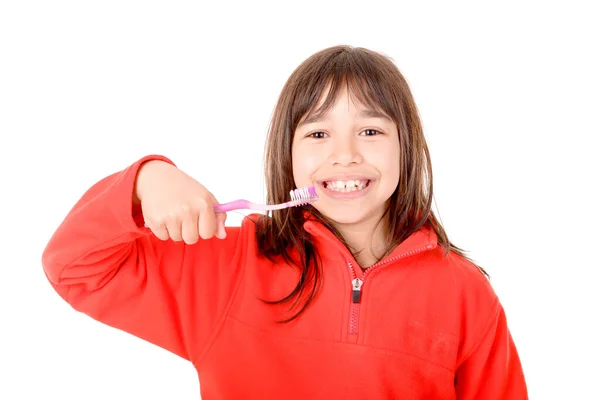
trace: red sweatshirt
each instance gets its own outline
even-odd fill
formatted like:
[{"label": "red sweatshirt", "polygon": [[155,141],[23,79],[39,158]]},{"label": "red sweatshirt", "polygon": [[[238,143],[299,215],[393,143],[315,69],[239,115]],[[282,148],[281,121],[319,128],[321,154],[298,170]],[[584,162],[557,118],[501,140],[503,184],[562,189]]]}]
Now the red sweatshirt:
[{"label": "red sweatshirt", "polygon": [[[434,232],[423,228],[399,245],[390,256],[364,273],[344,246],[324,226],[309,218],[304,225],[323,257],[323,286],[315,300],[299,319],[283,324],[276,321],[286,316],[287,306],[270,306],[260,299],[278,299],[289,293],[298,281],[298,271],[282,262],[272,263],[258,255],[253,218],[246,219],[240,227],[227,227],[227,239],[200,240],[197,244],[159,240],[144,226],[139,209],[132,212],[132,197],[135,177],[142,162],[160,157],[151,155],[93,185],[68,214],[47,245],[42,258],[45,274],[59,295],[75,309],[103,323],[141,338],[189,360],[198,372],[202,399],[461,399],[527,399],[527,391],[520,361],[507,325],[505,313],[487,279],[470,262],[452,252],[445,257]],[[360,290],[354,290],[352,280],[361,279]]]}]

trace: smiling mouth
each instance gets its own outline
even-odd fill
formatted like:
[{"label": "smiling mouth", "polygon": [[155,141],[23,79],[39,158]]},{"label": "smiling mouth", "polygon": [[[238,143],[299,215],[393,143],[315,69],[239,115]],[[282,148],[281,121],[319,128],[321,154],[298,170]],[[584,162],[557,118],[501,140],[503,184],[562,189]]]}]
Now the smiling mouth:
[{"label": "smiling mouth", "polygon": [[324,181],[320,184],[326,189],[334,192],[343,193],[347,193],[359,191],[364,189],[368,187],[371,181],[372,180],[366,179],[359,180],[352,180],[342,181],[338,180],[332,181]]}]

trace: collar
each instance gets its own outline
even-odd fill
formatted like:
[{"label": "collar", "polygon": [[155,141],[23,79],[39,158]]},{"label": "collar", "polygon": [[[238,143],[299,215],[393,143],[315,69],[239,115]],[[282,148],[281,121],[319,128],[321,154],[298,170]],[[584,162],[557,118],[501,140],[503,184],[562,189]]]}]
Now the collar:
[{"label": "collar", "polygon": [[[390,259],[401,257],[428,250],[434,250],[437,246],[437,236],[434,230],[428,226],[423,226],[398,245],[393,251],[380,261],[382,263]],[[324,241],[327,246],[330,246],[343,254],[348,260],[352,260],[353,256],[340,240],[326,227],[309,212],[304,212],[305,221],[303,226],[306,231],[316,238]]]}]

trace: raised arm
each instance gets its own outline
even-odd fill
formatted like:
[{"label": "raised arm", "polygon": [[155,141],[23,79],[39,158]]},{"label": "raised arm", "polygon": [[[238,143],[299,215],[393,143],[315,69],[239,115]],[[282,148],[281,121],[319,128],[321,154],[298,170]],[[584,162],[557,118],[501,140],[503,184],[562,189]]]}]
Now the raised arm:
[{"label": "raised arm", "polygon": [[240,274],[238,256],[240,228],[227,228],[226,238],[222,217],[211,212],[214,198],[204,187],[175,167],[169,159],[161,156],[148,156],[94,184],[73,207],[50,239],[43,253],[42,262],[45,274],[57,293],[75,309],[101,322],[139,337],[191,361],[198,355],[223,314]]}]

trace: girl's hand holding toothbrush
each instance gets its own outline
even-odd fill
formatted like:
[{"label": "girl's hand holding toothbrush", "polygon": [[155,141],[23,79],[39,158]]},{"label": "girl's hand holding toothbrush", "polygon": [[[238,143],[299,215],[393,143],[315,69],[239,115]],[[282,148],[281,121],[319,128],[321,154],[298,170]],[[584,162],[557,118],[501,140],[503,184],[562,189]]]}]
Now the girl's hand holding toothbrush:
[{"label": "girl's hand holding toothbrush", "polygon": [[143,216],[147,227],[161,240],[183,241],[188,244],[195,244],[200,238],[207,239],[214,237],[222,239],[226,237],[225,228],[226,212],[216,213],[213,209],[218,204],[213,194],[197,181],[173,165],[159,160],[152,160],[144,163],[138,172],[133,197],[134,203],[141,204]]}]

